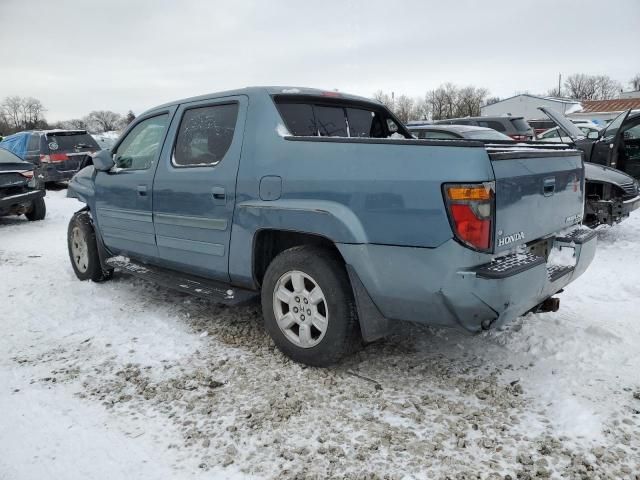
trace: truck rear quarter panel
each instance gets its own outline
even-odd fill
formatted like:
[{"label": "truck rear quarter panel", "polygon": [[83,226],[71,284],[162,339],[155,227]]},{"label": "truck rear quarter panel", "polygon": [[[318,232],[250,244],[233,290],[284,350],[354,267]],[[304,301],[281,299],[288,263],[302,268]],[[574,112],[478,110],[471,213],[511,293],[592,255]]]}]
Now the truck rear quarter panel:
[{"label": "truck rear quarter panel", "polygon": [[[442,196],[442,184],[446,182],[475,182],[493,180],[493,172],[486,152],[482,145],[467,147],[428,145],[423,141],[378,139],[364,142],[360,139],[308,139],[288,137],[282,120],[270,96],[254,94],[250,101],[245,137],[237,182],[237,202],[234,215],[230,256],[230,272],[232,281],[253,286],[251,259],[246,252],[251,252],[255,233],[263,229],[291,230],[321,235],[336,243],[359,244],[372,244],[435,248],[453,237]],[[266,200],[260,198],[260,182],[263,177],[281,177],[281,192],[270,193]]]}]

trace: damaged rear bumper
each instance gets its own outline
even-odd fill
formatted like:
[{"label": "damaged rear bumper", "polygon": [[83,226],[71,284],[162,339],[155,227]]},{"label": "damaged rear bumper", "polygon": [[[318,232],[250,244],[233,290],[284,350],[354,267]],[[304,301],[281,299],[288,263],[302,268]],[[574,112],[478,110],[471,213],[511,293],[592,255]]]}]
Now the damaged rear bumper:
[{"label": "damaged rear bumper", "polygon": [[368,341],[384,336],[392,320],[404,320],[431,325],[458,327],[474,332],[502,325],[529,311],[579,277],[593,260],[597,241],[595,232],[582,226],[563,237],[553,239],[553,247],[573,250],[575,261],[573,265],[552,265],[543,257],[532,254],[515,254],[493,259],[488,255],[471,251],[452,240],[435,249],[373,245],[338,245],[347,264],[358,306],[363,337]]},{"label": "damaged rear bumper", "polygon": [[594,219],[593,225],[604,224],[613,225],[620,222],[629,216],[629,214],[640,207],[640,196],[626,200],[619,199],[613,200],[587,200],[586,205],[586,213]]}]

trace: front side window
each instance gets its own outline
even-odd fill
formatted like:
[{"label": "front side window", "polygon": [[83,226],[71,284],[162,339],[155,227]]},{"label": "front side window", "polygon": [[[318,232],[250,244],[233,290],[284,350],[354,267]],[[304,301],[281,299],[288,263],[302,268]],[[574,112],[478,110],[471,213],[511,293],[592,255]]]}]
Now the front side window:
[{"label": "front side window", "polygon": [[157,158],[164,136],[168,120],[168,114],[164,114],[146,119],[137,124],[127,135],[117,148],[114,159],[116,168],[120,169],[143,170],[149,169]]},{"label": "front side window", "polygon": [[238,104],[234,103],[189,109],[185,111],[179,129],[173,156],[173,163],[177,166],[202,166],[215,165],[221,161],[232,143],[238,114]]}]

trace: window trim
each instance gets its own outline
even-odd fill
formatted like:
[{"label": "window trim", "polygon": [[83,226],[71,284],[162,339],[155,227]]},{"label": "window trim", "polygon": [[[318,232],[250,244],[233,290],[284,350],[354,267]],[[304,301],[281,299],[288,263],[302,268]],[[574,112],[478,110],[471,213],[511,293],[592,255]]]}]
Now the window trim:
[{"label": "window trim", "polygon": [[[236,100],[226,100],[228,101],[217,102],[200,105],[192,105],[183,109],[181,115],[180,120],[175,131],[175,134],[171,148],[170,161],[171,166],[176,169],[195,168],[214,168],[223,162],[233,143],[236,137],[236,132],[238,125],[238,121],[240,117],[240,101]],[[233,137],[229,146],[222,159],[217,162],[208,164],[184,165],[177,164],[175,160],[175,151],[180,130],[185,114],[190,110],[222,106],[227,105],[237,105],[236,122],[233,133]]]},{"label": "window trim", "polygon": [[153,161],[159,162],[163,146],[166,140],[166,136],[171,122],[171,113],[170,110],[155,112],[153,114],[147,115],[141,118],[128,128],[125,134],[121,138],[119,142],[111,149],[114,165],[108,173],[113,174],[117,174],[126,172],[141,171],[148,171],[153,167],[153,163],[147,168],[125,168],[117,166],[115,158],[117,154],[117,150],[126,139],[137,126],[145,121],[165,115],[167,116],[167,123],[165,126],[164,134],[159,144],[159,148],[157,154],[157,158]]}]

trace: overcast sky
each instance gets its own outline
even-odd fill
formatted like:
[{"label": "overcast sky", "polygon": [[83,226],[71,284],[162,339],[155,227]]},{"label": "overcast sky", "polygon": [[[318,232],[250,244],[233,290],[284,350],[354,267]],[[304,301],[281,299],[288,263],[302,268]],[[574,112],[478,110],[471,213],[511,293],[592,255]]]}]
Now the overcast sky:
[{"label": "overcast sky", "polygon": [[542,93],[557,84],[558,73],[607,74],[625,84],[640,70],[640,0],[588,0],[466,1],[458,0],[404,1],[217,1],[59,0],[54,1],[0,0],[0,99],[10,95],[38,97],[47,108],[46,119],[54,121],[83,116],[92,110],[107,109],[123,113],[131,109],[137,114],[150,107],[174,99],[250,85],[290,85],[337,89],[370,97],[378,89],[417,96],[445,82],[486,87],[495,96],[506,97],[518,92]]}]

